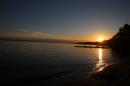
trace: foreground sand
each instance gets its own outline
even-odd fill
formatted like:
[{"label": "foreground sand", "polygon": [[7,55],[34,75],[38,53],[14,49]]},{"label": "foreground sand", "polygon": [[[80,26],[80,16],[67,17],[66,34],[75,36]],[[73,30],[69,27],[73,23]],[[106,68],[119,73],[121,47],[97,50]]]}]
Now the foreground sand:
[{"label": "foreground sand", "polygon": [[129,74],[130,70],[130,59],[128,59],[126,60],[117,62],[117,63],[112,64],[108,66],[102,71],[97,72],[92,74],[86,79],[82,80],[72,84],[72,85],[69,86],[130,86],[130,72]]},{"label": "foreground sand", "polygon": [[110,86],[130,86],[130,71],[129,73],[125,75],[117,81]]}]

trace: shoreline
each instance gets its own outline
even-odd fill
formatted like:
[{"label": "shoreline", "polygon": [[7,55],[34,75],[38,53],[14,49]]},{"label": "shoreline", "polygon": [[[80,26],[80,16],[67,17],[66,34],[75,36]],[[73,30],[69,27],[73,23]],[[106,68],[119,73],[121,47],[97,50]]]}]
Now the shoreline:
[{"label": "shoreline", "polygon": [[91,73],[88,77],[88,78],[81,80],[71,84],[71,85],[68,86],[110,86],[114,84],[118,83],[119,80],[130,72],[130,59],[126,59],[126,60],[116,62],[105,67],[102,71],[96,72]]}]

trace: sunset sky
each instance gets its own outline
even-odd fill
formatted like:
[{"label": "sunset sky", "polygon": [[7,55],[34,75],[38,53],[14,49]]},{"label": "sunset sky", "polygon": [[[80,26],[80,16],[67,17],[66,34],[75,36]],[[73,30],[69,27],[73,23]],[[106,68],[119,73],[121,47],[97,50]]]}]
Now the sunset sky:
[{"label": "sunset sky", "polygon": [[63,40],[92,41],[96,41],[99,39],[98,38],[102,37],[106,40],[111,38],[111,37],[117,33],[118,29],[127,23],[130,24],[130,0],[1,0],[0,3],[0,38],[11,38],[24,39],[31,40],[29,39],[38,40],[43,40],[47,41],[50,40],[54,41]]}]

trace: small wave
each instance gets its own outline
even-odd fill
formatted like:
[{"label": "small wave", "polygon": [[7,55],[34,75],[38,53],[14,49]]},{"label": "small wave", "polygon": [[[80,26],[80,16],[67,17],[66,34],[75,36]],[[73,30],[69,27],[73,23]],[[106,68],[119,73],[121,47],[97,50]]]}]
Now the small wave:
[{"label": "small wave", "polygon": [[21,86],[25,85],[23,86],[29,85],[30,86],[31,84],[43,81],[53,79],[59,77],[64,74],[72,73],[72,71],[62,71],[55,73],[46,77],[44,76],[42,76],[38,77],[40,76],[36,77],[31,78],[31,77],[27,79],[28,78],[20,80],[10,81],[7,83],[3,82],[2,84],[1,82],[2,86],[9,85],[17,86]]},{"label": "small wave", "polygon": [[102,71],[104,68],[108,66],[108,64],[107,63],[103,63],[103,64],[98,66],[98,67],[93,68],[92,72],[91,73]]},{"label": "small wave", "polygon": [[71,73],[73,71],[60,71],[62,72],[58,72],[49,76],[45,77],[45,79],[43,80],[52,79],[62,75],[63,74]]},{"label": "small wave", "polygon": [[23,84],[26,85],[32,84],[38,82],[47,80],[51,79],[56,78],[64,74],[72,73],[72,71],[62,71],[55,73],[46,77],[42,77],[38,79],[33,80],[29,80],[27,83]]}]

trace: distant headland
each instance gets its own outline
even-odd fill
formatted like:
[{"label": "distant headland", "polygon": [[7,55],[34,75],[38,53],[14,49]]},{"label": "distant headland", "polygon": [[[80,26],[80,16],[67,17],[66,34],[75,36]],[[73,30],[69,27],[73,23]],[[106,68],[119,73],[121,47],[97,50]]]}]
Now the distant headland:
[{"label": "distant headland", "polygon": [[125,24],[124,26],[119,28],[119,30],[113,37],[108,40],[105,40],[101,42],[79,42],[76,44],[90,45],[95,45],[104,46],[108,46],[112,48],[130,48],[130,25],[129,24]]}]

